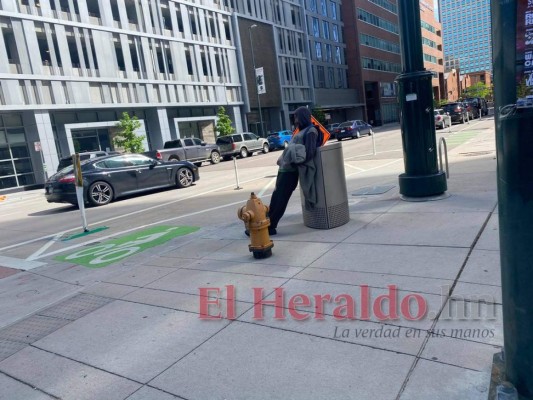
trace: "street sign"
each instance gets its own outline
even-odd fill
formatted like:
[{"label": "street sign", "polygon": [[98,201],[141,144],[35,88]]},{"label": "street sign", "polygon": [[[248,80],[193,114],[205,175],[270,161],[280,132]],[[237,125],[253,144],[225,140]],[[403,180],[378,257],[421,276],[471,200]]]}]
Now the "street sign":
[{"label": "street sign", "polygon": [[36,152],[41,152],[42,150],[41,142],[39,141],[35,142],[34,143],[34,147]]}]

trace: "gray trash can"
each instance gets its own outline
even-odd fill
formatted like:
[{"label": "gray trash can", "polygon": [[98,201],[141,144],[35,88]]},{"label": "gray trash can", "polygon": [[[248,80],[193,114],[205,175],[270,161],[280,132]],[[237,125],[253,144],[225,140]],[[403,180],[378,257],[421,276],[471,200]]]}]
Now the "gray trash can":
[{"label": "gray trash can", "polygon": [[317,170],[315,182],[317,186],[317,206],[312,210],[306,210],[305,205],[305,199],[302,189],[300,189],[302,204],[302,212],[305,226],[317,229],[331,229],[346,224],[350,218],[342,148],[341,143],[337,142],[319,148],[315,157],[315,161]]}]

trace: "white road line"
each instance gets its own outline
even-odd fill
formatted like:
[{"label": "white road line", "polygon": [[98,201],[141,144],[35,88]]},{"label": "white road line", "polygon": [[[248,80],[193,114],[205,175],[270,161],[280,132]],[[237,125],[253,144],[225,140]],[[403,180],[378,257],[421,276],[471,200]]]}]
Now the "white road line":
[{"label": "white road line", "polygon": [[[245,203],[242,199],[241,201],[234,202],[211,208],[205,209],[173,218],[169,218],[158,221],[118,232],[105,236],[89,240],[85,242],[81,243],[53,251],[49,253],[40,255],[35,259],[39,259],[52,256],[63,252],[85,246],[94,242],[98,242],[141,229],[159,224],[163,224],[180,219],[206,213],[228,207],[233,206]],[[268,195],[264,197],[268,197],[272,195]]]},{"label": "white road line", "polygon": [[365,169],[350,165],[351,164],[345,163],[344,164],[345,166],[351,168],[362,172],[366,171]]},{"label": "white road line", "polygon": [[24,270],[28,270],[40,267],[41,266],[46,265],[46,263],[42,262],[24,260],[10,257],[0,256],[0,264],[5,267],[10,268]]},{"label": "white road line", "polygon": [[[100,224],[127,217],[147,211],[166,206],[172,204],[190,199],[221,190],[234,187],[234,184],[232,184],[193,195],[162,204],[153,206],[145,209],[138,210],[133,212],[102,220],[93,222],[91,220],[91,225],[95,225]],[[44,236],[26,241],[7,246],[0,248],[0,252],[40,241],[46,239],[53,238],[55,235],[60,234],[62,235],[71,232],[81,229],[78,227],[70,229],[54,233]],[[256,178],[248,180],[241,182],[243,184],[253,182],[258,180],[265,179],[264,175],[263,177]]]},{"label": "white road line", "polygon": [[366,172],[372,171],[378,169],[388,166],[403,160],[403,158],[400,158],[385,164],[371,168],[365,171],[357,172],[347,175],[346,174],[346,178],[356,175],[362,174]]},{"label": "white road line", "polygon": [[[374,156],[374,154],[373,153],[369,153],[367,154],[361,155],[344,158],[344,161],[348,161],[349,160],[363,157]],[[376,152],[376,155],[389,153],[396,152],[401,152],[404,150],[402,149],[393,149],[395,150],[390,150],[386,151]]]},{"label": "white road line", "polygon": [[258,194],[258,197],[261,198],[268,189],[276,182],[277,178],[278,177],[273,177],[275,178],[272,178]]},{"label": "white road line", "polygon": [[62,233],[58,233],[60,234],[55,235],[49,242],[44,245],[38,250],[28,257],[25,259],[28,261],[32,261],[38,258],[38,256],[42,254],[43,253],[56,242],[58,241],[58,240],[62,235]]}]

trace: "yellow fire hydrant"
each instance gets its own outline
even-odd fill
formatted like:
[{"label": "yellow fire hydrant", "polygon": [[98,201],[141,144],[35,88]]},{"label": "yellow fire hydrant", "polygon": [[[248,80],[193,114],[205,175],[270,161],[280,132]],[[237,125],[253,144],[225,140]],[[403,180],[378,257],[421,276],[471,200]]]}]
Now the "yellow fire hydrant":
[{"label": "yellow fire hydrant", "polygon": [[249,246],[249,251],[253,253],[254,258],[261,259],[270,257],[272,254],[273,241],[269,238],[268,228],[270,225],[270,221],[267,216],[268,206],[264,205],[258,197],[252,192],[251,196],[246,205],[238,209],[238,218],[244,221],[247,229],[250,235],[251,243]]}]

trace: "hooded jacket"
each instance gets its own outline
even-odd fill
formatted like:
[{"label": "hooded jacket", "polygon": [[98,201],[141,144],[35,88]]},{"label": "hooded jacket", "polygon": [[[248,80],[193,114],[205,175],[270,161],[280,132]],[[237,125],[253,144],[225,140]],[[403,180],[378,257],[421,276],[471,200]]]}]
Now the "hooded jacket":
[{"label": "hooded jacket", "polygon": [[289,145],[280,157],[278,163],[281,171],[289,171],[297,169],[299,176],[300,185],[303,191],[305,198],[305,205],[306,209],[310,210],[314,208],[317,202],[317,195],[315,181],[316,172],[315,157],[317,150],[321,143],[317,129],[312,125],[311,118],[311,114],[308,108],[304,107],[300,107],[295,112],[295,117],[298,122],[299,132],[293,136]]}]

